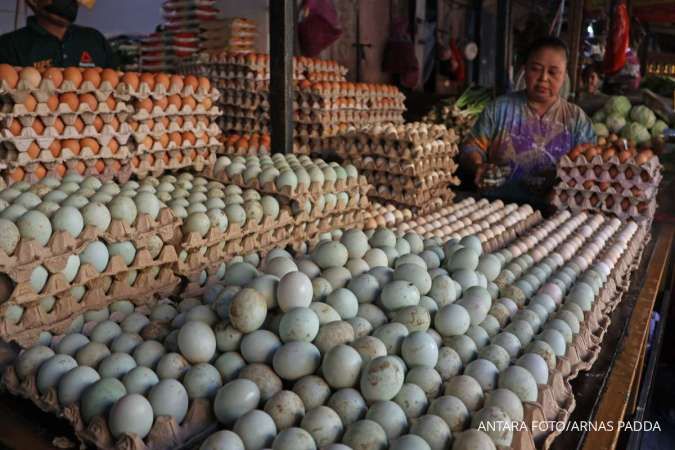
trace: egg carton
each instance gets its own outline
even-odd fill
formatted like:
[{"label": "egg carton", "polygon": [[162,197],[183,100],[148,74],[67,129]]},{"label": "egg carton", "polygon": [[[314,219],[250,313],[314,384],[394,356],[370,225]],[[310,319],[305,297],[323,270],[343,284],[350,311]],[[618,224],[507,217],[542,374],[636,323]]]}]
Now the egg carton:
[{"label": "egg carton", "polygon": [[295,223],[311,221],[324,218],[338,213],[343,214],[354,211],[366,209],[371,205],[367,196],[367,189],[360,192],[348,192],[349,200],[345,201],[339,197],[334,205],[326,205],[320,210],[316,204],[311,205],[311,211],[304,210],[301,205],[294,201],[293,204],[293,211],[300,211],[293,214],[293,219]]},{"label": "egg carton", "polygon": [[81,124],[82,129],[78,130],[73,123],[63,125],[63,130],[59,131],[53,124],[57,117],[53,117],[49,126],[45,125],[42,134],[38,134],[33,127],[35,117],[31,122],[30,126],[23,126],[19,134],[13,134],[7,125],[0,123],[0,140],[9,140],[17,142],[29,141],[26,146],[35,141],[40,142],[41,140],[56,139],[77,139],[89,137],[96,138],[102,142],[115,137],[122,141],[123,145],[131,132],[129,125],[123,121],[116,124],[117,129],[114,128],[110,121],[106,123],[102,121],[102,125],[97,129],[93,122]]},{"label": "egg carton", "polygon": [[490,253],[500,249],[513,242],[516,238],[521,236],[528,231],[542,222],[543,218],[540,211],[536,210],[523,221],[519,221],[507,228],[505,232],[498,236],[488,239],[483,245],[485,252]]},{"label": "egg carton", "polygon": [[49,269],[49,274],[45,285],[40,292],[36,292],[31,286],[31,270],[8,270],[7,275],[14,281],[15,285],[8,299],[0,307],[0,317],[6,316],[8,309],[15,305],[26,307],[33,305],[48,297],[55,297],[76,287],[85,286],[94,289],[100,286],[103,278],[108,277],[113,277],[121,273],[128,273],[132,271],[138,271],[157,266],[171,264],[177,260],[176,251],[172,245],[165,245],[155,260],[147,249],[138,249],[133,261],[127,265],[120,255],[111,256],[107,265],[103,271],[99,272],[90,264],[82,264],[73,280],[69,282],[62,271],[65,269],[67,258],[58,258],[64,263],[58,267],[56,260],[52,260]]},{"label": "egg carton", "polygon": [[269,133],[270,131],[269,123],[263,123],[255,120],[227,118],[229,117],[220,117],[217,122],[221,129],[225,132],[231,131],[238,132],[246,132]]},{"label": "egg carton", "polygon": [[567,208],[573,211],[594,210],[614,215],[622,219],[646,219],[651,220],[654,216],[656,208],[656,198],[646,201],[631,197],[626,197],[613,194],[582,191],[573,191],[555,189],[555,193],[552,204],[560,209]]},{"label": "egg carton", "polygon": [[361,170],[368,182],[377,188],[385,188],[393,192],[407,192],[424,191],[436,188],[442,186],[447,186],[451,184],[458,185],[459,181],[453,174],[448,171],[435,171],[423,177],[417,176],[412,177],[410,176],[394,175],[384,171],[375,171]]},{"label": "egg carton", "polygon": [[24,104],[18,104],[8,103],[0,104],[0,116],[11,117],[9,118],[32,117],[55,116],[68,116],[90,114],[97,115],[125,113],[129,111],[127,104],[118,101],[112,109],[107,103],[103,102],[98,103],[96,109],[92,109],[88,104],[83,102],[79,104],[78,108],[74,110],[64,102],[52,107],[44,103],[38,103],[33,111],[29,111]]},{"label": "egg carton", "polygon": [[603,159],[601,155],[596,156],[590,160],[585,159],[587,158],[583,154],[578,156],[574,161],[568,155],[564,155],[559,161],[558,165],[563,168],[584,167],[590,167],[600,166],[604,168],[609,168],[613,166],[622,167],[631,167],[635,170],[645,170],[652,174],[661,169],[661,165],[658,157],[654,156],[642,164],[637,162],[637,155],[634,155],[629,159],[623,162],[622,163],[616,155],[607,160]]},{"label": "egg carton", "polygon": [[326,218],[318,222],[307,222],[296,225],[292,232],[292,237],[290,243],[291,248],[297,253],[306,253],[302,250],[309,250],[316,246],[321,240],[323,235],[337,229],[350,229],[354,228],[363,229],[366,223],[369,218],[365,211],[358,211],[348,214],[337,214]]},{"label": "egg carton", "polygon": [[195,399],[190,402],[187,414],[182,423],[178,424],[172,416],[161,416],[156,418],[148,436],[143,440],[136,435],[124,434],[116,439],[112,436],[105,416],[98,416],[92,419],[89,424],[85,424],[77,404],[61,407],[58,401],[58,396],[55,388],[50,388],[44,396],[38,391],[36,375],[32,375],[24,381],[19,380],[13,367],[9,366],[3,374],[3,381],[11,394],[28,399],[43,411],[67,421],[70,425],[83,446],[92,446],[102,450],[112,450],[118,448],[123,448],[131,450],[167,450],[171,448],[190,448],[196,445],[218,429],[217,421],[213,414],[212,407],[208,399]]},{"label": "egg carton", "polygon": [[221,231],[216,227],[211,227],[206,235],[202,237],[197,233],[193,232],[187,233],[182,232],[179,247],[182,250],[190,250],[213,246],[219,243],[233,240],[237,240],[252,234],[257,234],[270,231],[293,224],[295,220],[287,209],[281,208],[278,218],[272,218],[269,216],[264,216],[260,223],[248,222],[242,226],[236,223],[228,223],[228,227],[225,231]]},{"label": "egg carton", "polygon": [[557,174],[560,179],[569,183],[573,179],[577,184],[582,184],[587,181],[596,181],[599,183],[618,184],[626,188],[630,188],[636,186],[642,189],[659,184],[662,178],[660,168],[653,172],[643,169],[636,170],[632,167],[620,166],[622,167],[613,166],[609,168],[605,168],[600,166],[596,166],[591,169],[574,167],[568,171],[562,170],[558,170]]},{"label": "egg carton", "polygon": [[100,102],[104,101],[112,94],[113,90],[112,85],[107,81],[102,81],[98,88],[90,81],[84,81],[78,86],[70,80],[64,80],[57,89],[52,80],[43,78],[37,87],[32,86],[26,80],[20,80],[14,88],[10,88],[7,84],[5,80],[0,80],[0,93],[15,103],[23,103],[30,94],[40,103],[46,103],[51,96],[65,93],[86,94],[93,94]]},{"label": "egg carton", "polygon": [[222,108],[222,115],[235,118],[253,119],[265,121],[270,121],[270,114],[268,111],[260,110],[251,110],[230,106],[226,106]]},{"label": "egg carton", "polygon": [[[50,150],[41,150],[36,154],[30,151],[24,152],[19,152],[15,150],[10,150],[0,149],[0,157],[16,166],[21,166],[33,163],[61,163],[72,160],[82,161],[103,159],[110,160],[114,159],[121,160],[127,159],[130,153],[128,146],[122,146],[113,151],[109,146],[102,146],[97,151],[88,146],[84,146],[77,155],[73,153],[68,149],[62,149],[59,155],[55,156]],[[5,144],[1,145],[6,148]]]},{"label": "egg carton", "polygon": [[181,126],[174,116],[169,122],[167,127],[160,121],[153,124],[148,124],[148,122],[141,122],[138,126],[131,134],[136,142],[142,142],[147,136],[157,139],[168,133],[183,133],[190,132],[196,134],[204,134],[210,138],[216,138],[220,137],[222,133],[217,124],[209,120],[200,120],[195,122],[191,121],[184,121]]},{"label": "egg carton", "polygon": [[103,309],[118,300],[128,300],[140,305],[153,301],[153,296],[163,297],[172,293],[180,281],[173,272],[171,265],[164,266],[151,267],[140,271],[134,281],[130,285],[128,275],[123,273],[116,275],[114,279],[102,278],[96,287],[86,292],[83,298],[79,301],[68,292],[56,296],[53,308],[49,311],[45,311],[38,303],[27,305],[18,322],[10,321],[5,317],[0,323],[0,337],[7,341],[14,341],[23,346],[29,346],[37,342],[41,333],[45,331],[56,333],[62,333],[66,331],[74,318],[88,311]]},{"label": "egg carton", "polygon": [[658,192],[660,180],[656,184],[641,187],[636,185],[631,187],[625,187],[618,183],[607,184],[606,182],[599,182],[588,180],[582,184],[577,184],[576,180],[570,180],[566,182],[560,182],[557,186],[560,190],[604,193],[636,198],[643,200],[648,200],[656,196]]},{"label": "egg carton", "polygon": [[270,153],[271,141],[269,134],[255,134],[245,134],[241,135],[237,134],[233,134],[228,136],[221,136],[222,142],[223,143],[222,154],[238,156],[254,156]]},{"label": "egg carton", "polygon": [[212,167],[216,160],[215,153],[206,147],[200,150],[193,149],[185,150],[160,151],[152,154],[147,153],[139,156],[134,156],[131,160],[130,164],[132,173],[142,178],[149,176],[160,176],[166,171],[182,169],[189,167],[198,172],[203,172],[207,167]]},{"label": "egg carton", "polygon": [[424,206],[435,199],[439,198],[445,202],[454,197],[454,193],[447,187],[443,187],[420,191],[416,190],[400,192],[392,192],[389,190],[373,190],[369,195],[370,198],[393,203],[400,206],[415,208],[421,208],[424,214]]},{"label": "egg carton", "polygon": [[0,170],[0,177],[4,178],[5,182],[9,185],[19,181],[26,181],[30,183],[37,183],[45,177],[50,176],[60,179],[67,173],[72,172],[78,173],[84,176],[95,176],[104,181],[116,180],[120,182],[127,182],[131,175],[131,170],[126,168],[124,163],[117,159],[105,159],[99,158],[84,160],[79,159],[67,160],[62,162],[40,163],[28,163],[24,165],[18,165],[8,164],[5,170]]},{"label": "egg carton", "polygon": [[255,94],[258,93],[269,93],[270,87],[269,79],[239,79],[229,78],[227,79],[221,79],[216,82],[216,86],[221,90],[225,90],[242,91]]},{"label": "egg carton", "polygon": [[269,111],[270,107],[267,94],[254,93],[228,90],[225,90],[218,103],[221,106],[231,106],[249,110],[254,110],[259,108],[265,111]]}]

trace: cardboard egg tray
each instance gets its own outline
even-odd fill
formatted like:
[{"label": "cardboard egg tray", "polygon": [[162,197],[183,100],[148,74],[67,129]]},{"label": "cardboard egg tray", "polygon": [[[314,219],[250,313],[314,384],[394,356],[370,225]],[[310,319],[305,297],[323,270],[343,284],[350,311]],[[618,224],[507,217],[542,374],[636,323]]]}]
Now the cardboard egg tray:
[{"label": "cardboard egg tray", "polygon": [[120,146],[113,151],[108,145],[102,145],[99,149],[95,149],[89,146],[82,147],[79,153],[75,154],[68,149],[61,149],[60,153],[57,157],[48,149],[42,149],[34,156],[25,151],[18,151],[15,149],[8,149],[4,146],[0,146],[0,158],[15,166],[24,166],[33,163],[63,163],[67,161],[78,160],[104,159],[108,160],[113,159],[123,160],[127,159],[130,153],[129,147],[125,145]]},{"label": "cardboard egg tray", "polygon": [[269,124],[260,122],[256,120],[244,119],[237,119],[225,117],[220,117],[217,122],[222,130],[228,131],[243,132],[268,133],[270,132]]},{"label": "cardboard egg tray", "polygon": [[404,194],[399,193],[393,194],[389,192],[378,191],[374,191],[368,196],[372,201],[373,199],[386,202],[391,202],[400,207],[405,207],[412,208],[417,212],[421,214],[432,212],[440,206],[451,202],[455,195],[449,188],[439,188],[430,191],[406,193]]},{"label": "cardboard egg tray", "polygon": [[581,185],[588,182],[592,182],[601,186],[619,186],[625,189],[636,187],[643,189],[657,186],[660,182],[662,178],[659,168],[652,172],[646,169],[620,168],[613,166],[608,169],[600,166],[596,166],[591,170],[583,167],[579,168],[576,167],[568,170],[559,168],[557,176],[564,182],[568,184],[577,184]]},{"label": "cardboard egg tray", "polygon": [[[254,119],[265,121],[270,121],[270,113],[262,109],[246,109],[240,108],[236,106],[225,106],[220,108],[224,116],[235,118]],[[297,117],[297,114],[294,118],[294,121]]]},{"label": "cardboard egg tray", "polygon": [[236,174],[230,177],[224,167],[220,173],[214,173],[213,163],[201,171],[200,175],[212,180],[221,182],[224,184],[234,184],[244,189],[253,189],[258,191],[262,194],[267,194],[301,202],[308,200],[314,200],[319,196],[326,193],[348,192],[357,189],[365,189],[367,192],[368,184],[365,177],[359,176],[357,180],[353,179],[349,179],[333,181],[327,181],[322,184],[313,181],[309,186],[299,183],[294,190],[289,186],[284,186],[279,190],[273,181],[261,185],[257,178],[250,182],[246,182],[241,174]]},{"label": "cardboard egg tray", "polygon": [[207,148],[197,150],[195,149],[183,150],[161,151],[153,153],[147,153],[132,157],[126,164],[131,172],[142,179],[148,176],[158,177],[167,171],[173,171],[188,168],[193,168],[198,172],[215,163],[215,154]]},{"label": "cardboard egg tray", "polygon": [[168,139],[169,141],[167,145],[158,140],[154,140],[151,146],[146,145],[145,140],[137,141],[137,143],[130,144],[131,149],[131,153],[135,154],[142,153],[151,153],[173,151],[178,151],[187,152],[191,150],[202,150],[206,149],[210,151],[218,151],[222,146],[221,142],[214,136],[208,136],[207,132],[203,132],[199,135],[194,136],[194,143],[184,139],[179,145],[172,139]]},{"label": "cardboard egg tray", "polygon": [[167,245],[171,245],[177,241],[180,222],[175,216],[170,208],[162,208],[156,220],[145,214],[139,214],[134,224],[128,224],[114,218],[107,230],[103,231],[93,226],[86,226],[77,239],[65,231],[55,231],[46,246],[39,245],[38,241],[21,239],[12,255],[8,255],[0,249],[0,272],[5,273],[16,282],[24,282],[29,280],[30,274],[37,265],[43,265],[50,272],[54,273],[61,272],[66,265],[68,257],[74,254],[80,254],[89,243],[98,240],[103,240],[109,243],[132,241],[136,249],[146,249],[152,236],[159,236]]},{"label": "cardboard egg tray", "polygon": [[92,115],[119,114],[128,112],[128,105],[120,101],[115,103],[113,109],[105,102],[98,102],[96,109],[92,109],[87,103],[81,102],[75,111],[68,105],[64,103],[60,103],[54,109],[45,103],[38,103],[36,107],[33,111],[29,111],[24,104],[9,102],[11,103],[1,103],[3,98],[0,96],[0,115],[14,118],[29,117],[57,116],[64,117],[73,117],[77,115],[83,116],[87,114]]},{"label": "cardboard egg tray", "polygon": [[246,236],[256,234],[260,234],[291,225],[295,222],[295,218],[291,216],[290,211],[285,208],[282,208],[278,217],[273,219],[269,216],[264,216],[263,220],[259,223],[249,222],[245,223],[243,227],[235,223],[228,223],[228,227],[226,231],[221,231],[216,227],[212,227],[203,238],[196,233],[181,233],[179,250],[188,250],[198,249],[206,247],[209,248],[222,242],[241,239]]},{"label": "cardboard egg tray", "polygon": [[233,90],[223,90],[222,96],[219,101],[218,104],[222,106],[235,106],[242,109],[254,110],[259,108],[265,111],[268,111],[270,107],[267,95],[253,92],[245,92]]},{"label": "cardboard egg tray", "polygon": [[[153,261],[149,255],[140,258],[147,261],[136,260],[135,263],[150,264],[127,267],[122,260],[114,257],[116,261],[109,263],[110,272],[88,282],[88,289],[83,298],[78,301],[68,290],[55,296],[54,306],[50,311],[46,311],[39,302],[35,302],[21,305],[24,310],[18,323],[12,323],[6,320],[5,315],[10,305],[4,304],[0,313],[5,320],[0,321],[0,337],[8,341],[13,340],[22,345],[32,345],[43,331],[62,332],[69,326],[70,320],[87,311],[101,309],[116,301],[123,299],[142,303],[154,295],[169,295],[180,281],[173,272],[173,265],[177,258],[173,246],[166,246],[158,259]],[[116,273],[113,269],[124,270]]]},{"label": "cardboard egg tray", "polygon": [[177,133],[181,135],[181,141],[184,133],[192,133],[195,137],[200,136],[202,140],[208,140],[208,143],[214,143],[205,145],[218,145],[215,143],[220,143],[221,135],[221,131],[217,124],[212,122],[207,125],[203,122],[186,122],[181,126],[177,121],[172,121],[167,128],[160,122],[154,124],[152,128],[146,123],[141,123],[131,135],[136,143],[143,143],[149,137],[156,141],[161,139],[168,135],[172,139],[172,134]]},{"label": "cardboard egg tray", "polygon": [[127,123],[120,122],[118,130],[114,129],[110,123],[105,123],[99,131],[91,124],[86,124],[80,133],[73,125],[67,125],[61,133],[53,126],[45,127],[44,131],[40,136],[32,127],[24,127],[19,135],[14,135],[7,129],[0,129],[0,142],[10,142],[20,151],[25,151],[34,141],[42,148],[48,148],[55,139],[71,139],[94,138],[105,145],[111,138],[116,138],[121,144],[125,144],[131,134],[131,129]]},{"label": "cardboard egg tray", "polygon": [[[131,168],[120,160],[114,158],[110,159],[96,158],[98,159],[74,160],[67,160],[63,162],[31,162],[24,165],[18,165],[8,164],[6,170],[0,170],[0,175],[9,186],[18,181],[26,181],[32,183],[37,183],[46,176],[50,176],[60,179],[68,172],[75,172],[85,176],[96,176],[102,181],[109,181],[113,179],[122,183],[128,181],[131,175]],[[15,176],[17,170],[20,174],[20,177]]]},{"label": "cardboard egg tray", "polygon": [[292,233],[293,237],[290,243],[291,246],[296,253],[300,253],[305,249],[312,249],[319,243],[323,235],[337,229],[349,229],[354,228],[363,229],[370,216],[366,212],[361,210],[348,215],[342,214],[337,214],[327,218],[319,223],[307,223],[296,226]]},{"label": "cardboard egg tray", "polygon": [[656,208],[656,197],[646,200],[639,198],[631,197],[608,193],[600,193],[585,191],[566,189],[561,189],[556,186],[552,204],[560,209],[564,208],[568,208],[573,211],[580,211],[589,210],[612,214],[621,219],[651,220],[654,216]]},{"label": "cardboard egg tray", "polygon": [[213,106],[207,109],[204,105],[200,103],[193,109],[190,105],[183,105],[180,109],[175,105],[169,105],[166,109],[162,109],[159,105],[154,105],[152,111],[148,111],[144,109],[140,109],[134,108],[132,118],[134,120],[143,121],[165,117],[178,116],[205,116],[216,117],[221,115],[221,112],[217,106]]},{"label": "cardboard egg tray", "polygon": [[[4,115],[0,114],[0,128],[2,128],[2,135],[8,139],[15,137],[5,129],[9,127],[11,120],[16,119],[24,128],[24,130],[32,128],[36,119],[40,119],[46,128],[45,132],[54,126],[57,117],[62,120],[66,127],[74,126],[77,119],[80,118],[86,127],[94,124],[96,119],[100,118],[105,125],[110,125],[115,118],[120,123],[120,127],[126,122],[130,112],[125,109],[123,111],[102,113],[98,114],[90,112],[78,113],[51,114],[40,116],[35,114],[16,117],[11,115]],[[49,135],[54,134],[54,131],[50,131]],[[128,132],[124,129],[124,133]]]},{"label": "cardboard egg tray", "polygon": [[616,194],[627,197],[632,197],[644,200],[652,199],[657,194],[659,185],[661,180],[660,174],[652,183],[647,184],[643,183],[625,187],[617,182],[597,182],[593,180],[586,180],[583,184],[579,183],[575,180],[569,180],[560,182],[557,187],[562,190],[573,190],[600,193]]},{"label": "cardboard egg tray", "polygon": [[13,367],[9,366],[3,374],[3,381],[8,390],[14,395],[25,398],[31,401],[42,410],[68,421],[82,444],[86,446],[92,446],[102,450],[126,449],[131,450],[167,450],[173,448],[190,448],[196,445],[218,429],[217,421],[213,414],[211,402],[206,399],[199,399],[191,400],[187,414],[182,423],[178,424],[172,416],[161,416],[156,418],[148,436],[143,440],[136,435],[125,434],[116,439],[111,435],[105,415],[93,418],[89,424],[85,424],[80,413],[79,406],[75,404],[64,407],[60,406],[56,389],[50,388],[45,395],[39,393],[35,374],[23,381],[19,380]]},{"label": "cardboard egg tray", "polygon": [[452,184],[458,185],[459,181],[450,171],[450,167],[446,170],[435,170],[424,176],[417,176],[397,175],[390,172],[364,170],[357,166],[367,179],[369,183],[377,187],[384,187],[393,192],[411,192],[417,190],[428,190],[445,185],[446,186]]},{"label": "cardboard egg tray", "polygon": [[452,156],[443,156],[421,159],[417,161],[402,162],[389,160],[381,157],[373,158],[368,156],[349,159],[348,163],[352,164],[360,170],[383,172],[407,177],[422,178],[440,170],[446,170],[452,173],[456,171],[457,167]]},{"label": "cardboard egg tray", "polygon": [[122,99],[142,99],[151,98],[156,99],[172,95],[177,95],[183,97],[193,97],[197,102],[201,102],[205,99],[210,99],[215,102],[219,99],[220,95],[219,91],[212,87],[208,90],[201,87],[195,89],[190,85],[181,86],[177,84],[171,84],[168,89],[162,84],[157,84],[151,89],[147,83],[143,82],[139,83],[138,88],[134,89],[134,87],[125,82],[120,81],[115,90],[115,97]]},{"label": "cardboard egg tray", "polygon": [[266,154],[270,152],[271,143],[269,134],[232,134],[226,137],[225,136],[221,137],[223,145],[220,154],[235,156],[254,156]]},{"label": "cardboard egg tray", "polygon": [[483,243],[484,251],[489,252],[493,252],[504,247],[514,241],[518,237],[532,228],[536,226],[544,220],[541,214],[538,210],[529,215],[524,221],[519,221],[512,225],[506,228],[504,232],[498,235],[488,239]]},{"label": "cardboard egg tray", "polygon": [[0,81],[0,95],[10,100],[14,103],[23,103],[28,95],[33,95],[39,103],[46,103],[51,96],[65,93],[86,94],[93,94],[100,102],[104,102],[114,91],[111,84],[107,81],[103,81],[97,88],[91,81],[83,81],[78,88],[71,80],[64,80],[57,89],[52,80],[43,78],[37,87],[33,87],[24,80],[19,80],[15,88],[10,88],[4,80]]},{"label": "cardboard egg tray", "polygon": [[599,155],[594,157],[589,162],[583,154],[572,161],[568,155],[564,155],[560,160],[558,164],[560,168],[578,168],[582,167],[591,168],[598,166],[607,169],[614,167],[624,169],[631,168],[637,173],[643,170],[647,171],[650,175],[654,175],[661,170],[661,165],[658,157],[653,157],[643,164],[638,164],[635,156],[622,163],[616,155],[611,158],[606,160]]}]

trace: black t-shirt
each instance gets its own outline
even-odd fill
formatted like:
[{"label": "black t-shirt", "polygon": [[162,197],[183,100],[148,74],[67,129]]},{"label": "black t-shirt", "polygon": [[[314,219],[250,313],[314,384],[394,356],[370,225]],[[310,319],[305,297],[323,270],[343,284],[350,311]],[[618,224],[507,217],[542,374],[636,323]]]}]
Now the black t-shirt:
[{"label": "black t-shirt", "polygon": [[0,62],[20,67],[34,66],[42,68],[51,67],[96,67],[113,68],[115,64],[112,49],[103,35],[98,31],[92,28],[70,25],[62,41],[51,34],[36,22],[35,17],[30,17],[26,27],[0,36]]}]

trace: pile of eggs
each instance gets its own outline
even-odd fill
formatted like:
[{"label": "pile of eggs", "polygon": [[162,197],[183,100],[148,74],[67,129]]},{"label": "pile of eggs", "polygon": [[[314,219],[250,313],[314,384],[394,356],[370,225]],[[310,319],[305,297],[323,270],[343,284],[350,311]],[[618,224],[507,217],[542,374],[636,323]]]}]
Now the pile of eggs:
[{"label": "pile of eggs", "polygon": [[335,192],[337,186],[354,187],[364,184],[355,167],[348,164],[343,166],[335,162],[327,163],[320,159],[313,160],[306,156],[302,156],[279,154],[268,155],[243,157],[239,156],[231,158],[224,156],[219,157],[213,167],[207,170],[214,178],[227,182],[237,183],[242,187],[248,187],[260,189],[265,192],[282,195],[298,200],[303,196],[320,194],[326,192]]},{"label": "pile of eggs", "polygon": [[562,158],[557,167],[557,176],[560,181],[556,187],[553,203],[560,208],[569,208],[573,210],[587,210],[611,213],[621,218],[652,218],[655,212],[658,187],[662,178],[660,161],[651,149],[638,150],[633,147],[621,147],[619,142],[605,142],[604,145],[582,145],[572,150]]},{"label": "pile of eggs", "polygon": [[[70,173],[60,180],[48,176],[35,185],[22,181],[0,191],[0,246],[2,261],[2,322],[11,325],[19,324],[26,308],[38,303],[47,322],[58,319],[47,315],[64,295],[79,303],[92,285],[103,286],[106,293],[118,275],[124,273],[124,281],[131,287],[143,268],[152,273],[153,280],[159,273],[160,268],[175,263],[175,253],[160,265],[149,267],[139,263],[137,256],[141,251],[149,253],[150,261],[159,261],[166,244],[163,238],[172,239],[172,224],[178,225],[176,219],[162,212],[166,207],[155,194],[151,179],[140,184],[133,181],[120,185]],[[135,228],[141,216],[150,223],[143,228],[144,236],[142,242],[136,240]],[[24,323],[26,329],[35,326],[48,328],[51,323]],[[111,259],[117,255],[121,256],[123,264],[111,265]],[[80,277],[85,263],[93,269]],[[52,282],[52,277],[60,277],[61,283]],[[158,228],[169,227],[159,236]],[[61,311],[69,316],[73,311]]]},{"label": "pile of eggs", "polygon": [[245,156],[259,155],[262,154],[269,153],[271,146],[271,140],[270,135],[266,133],[263,134],[255,133],[249,134],[230,134],[229,136],[223,137],[224,143],[224,155]]},{"label": "pile of eggs", "polygon": [[[21,353],[14,369],[20,381],[35,375],[40,395],[53,388],[62,406],[76,402],[85,424],[102,415],[115,439],[131,432],[147,439],[157,416],[172,416],[180,426],[197,399],[207,399],[223,429],[208,437],[201,448],[294,450],[384,448],[415,450],[480,450],[512,445],[513,431],[496,424],[525,419],[523,402],[536,402],[542,387],[585,323],[584,313],[597,307],[596,300],[638,231],[637,225],[582,214],[572,217],[568,214],[542,223],[535,233],[494,254],[485,254],[476,235],[443,243],[439,238],[426,239],[412,232],[400,236],[384,227],[366,232],[352,229],[321,242],[311,253],[295,259],[282,249],[273,250],[262,260],[251,258],[227,264],[221,282],[208,288],[202,298],[185,298],[179,303],[161,302],[147,316],[139,313],[103,322]],[[545,254],[519,252],[521,241],[546,250]],[[510,289],[522,292],[521,307],[503,293]]]}]

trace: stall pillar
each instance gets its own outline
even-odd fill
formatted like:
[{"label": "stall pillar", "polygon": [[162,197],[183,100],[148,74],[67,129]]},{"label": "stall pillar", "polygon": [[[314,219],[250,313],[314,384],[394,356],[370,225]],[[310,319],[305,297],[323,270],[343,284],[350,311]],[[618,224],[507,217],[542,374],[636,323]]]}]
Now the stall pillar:
[{"label": "stall pillar", "polygon": [[294,0],[271,0],[269,4],[270,54],[270,103],[271,125],[271,145],[273,153],[285,153],[289,154],[293,152],[293,101],[294,97],[293,82],[293,55],[295,18],[294,13]]}]

